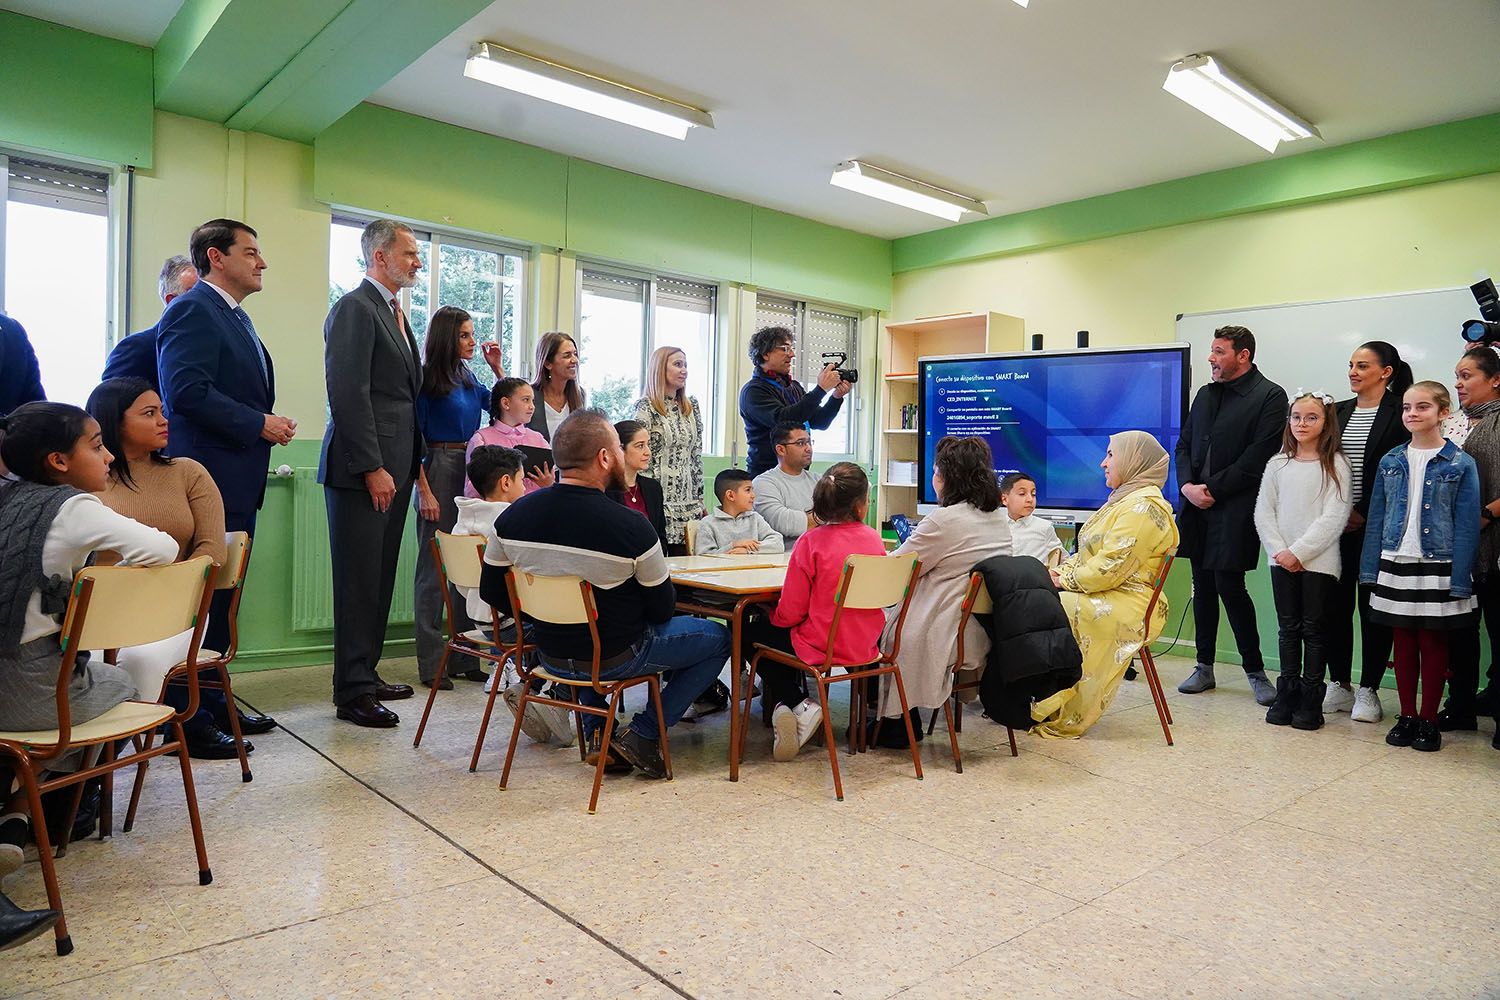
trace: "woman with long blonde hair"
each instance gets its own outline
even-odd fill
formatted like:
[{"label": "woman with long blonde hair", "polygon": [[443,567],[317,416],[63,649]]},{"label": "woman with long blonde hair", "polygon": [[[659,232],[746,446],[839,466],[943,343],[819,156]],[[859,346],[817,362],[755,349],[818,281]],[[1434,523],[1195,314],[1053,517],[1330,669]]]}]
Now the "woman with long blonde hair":
[{"label": "woman with long blonde hair", "polygon": [[634,418],[646,427],[652,458],[645,474],[660,483],[664,498],[668,554],[686,554],[686,524],[702,516],[704,508],[702,451],[703,445],[703,422],[698,400],[687,393],[688,363],[684,350],[673,346],[662,346],[654,351],[649,361],[644,397],[634,404]]}]

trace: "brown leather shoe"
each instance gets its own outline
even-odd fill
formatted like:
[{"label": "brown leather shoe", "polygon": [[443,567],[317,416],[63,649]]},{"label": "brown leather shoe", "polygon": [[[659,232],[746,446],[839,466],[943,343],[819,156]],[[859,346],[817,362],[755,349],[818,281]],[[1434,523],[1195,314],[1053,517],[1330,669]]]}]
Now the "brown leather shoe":
[{"label": "brown leather shoe", "polygon": [[381,702],[406,699],[413,697],[414,691],[410,685],[400,684],[388,684],[380,681],[373,696]]},{"label": "brown leather shoe", "polygon": [[359,726],[370,728],[393,728],[399,723],[399,716],[383,706],[374,694],[366,694],[338,707],[336,715],[338,719],[351,722]]}]

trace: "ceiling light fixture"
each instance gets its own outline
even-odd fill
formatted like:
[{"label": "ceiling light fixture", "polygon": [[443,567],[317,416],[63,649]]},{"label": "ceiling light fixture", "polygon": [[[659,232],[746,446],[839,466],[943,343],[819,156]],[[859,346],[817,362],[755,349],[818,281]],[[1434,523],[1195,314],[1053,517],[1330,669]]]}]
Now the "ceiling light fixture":
[{"label": "ceiling light fixture", "polygon": [[489,42],[480,42],[472,46],[464,68],[466,77],[681,140],[685,138],[691,128],[714,128],[712,118],[706,111]]},{"label": "ceiling light fixture", "polygon": [[833,185],[953,221],[958,221],[965,212],[987,215],[987,210],[982,202],[933,185],[856,160],[849,160],[838,164],[829,182]]},{"label": "ceiling light fixture", "polygon": [[1173,65],[1163,86],[1165,90],[1270,152],[1274,153],[1281,142],[1320,136],[1316,128],[1233,76],[1223,65],[1208,55],[1194,54]]},{"label": "ceiling light fixture", "polygon": [[1015,3],[1024,8],[1028,7],[1029,0],[1014,0]]}]

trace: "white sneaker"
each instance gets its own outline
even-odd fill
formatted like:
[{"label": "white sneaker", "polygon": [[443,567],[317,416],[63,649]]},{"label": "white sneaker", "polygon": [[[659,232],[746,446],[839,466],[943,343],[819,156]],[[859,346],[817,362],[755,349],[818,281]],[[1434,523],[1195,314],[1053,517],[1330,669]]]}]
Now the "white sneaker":
[{"label": "white sneaker", "polygon": [[1337,683],[1329,683],[1323,702],[1322,712],[1326,715],[1342,712],[1349,712],[1356,702],[1354,691]]},{"label": "white sneaker", "polygon": [[1381,703],[1376,692],[1371,689],[1361,686],[1355,692],[1354,706],[1351,712],[1352,721],[1370,723],[1380,723],[1383,719],[1383,711]]},{"label": "white sneaker", "polygon": [[792,710],[796,720],[796,736],[798,749],[805,745],[820,728],[823,720],[823,714],[820,705],[810,699],[806,699],[798,706]]},{"label": "white sneaker", "polygon": [[795,759],[799,750],[797,715],[791,708],[783,704],[777,704],[774,708],[772,716],[773,742],[773,761],[786,762]]},{"label": "white sneaker", "polygon": [[[553,705],[528,704],[528,711],[535,711],[544,722],[551,734],[550,743],[555,746],[567,748],[575,745],[576,733],[573,713]],[[554,691],[548,691],[549,697],[558,697]]]},{"label": "white sneaker", "polygon": [[[521,725],[522,730],[533,742],[548,743],[552,736],[552,729],[538,711],[543,707],[529,702],[522,716]],[[521,684],[514,684],[501,691],[501,698],[509,709],[513,719],[520,700]]]}]

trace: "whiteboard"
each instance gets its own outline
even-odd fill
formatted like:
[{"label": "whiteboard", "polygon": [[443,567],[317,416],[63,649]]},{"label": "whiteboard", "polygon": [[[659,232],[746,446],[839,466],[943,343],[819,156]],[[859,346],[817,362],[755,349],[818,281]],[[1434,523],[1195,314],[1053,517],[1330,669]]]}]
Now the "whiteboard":
[{"label": "whiteboard", "polygon": [[1380,339],[1394,344],[1411,366],[1417,380],[1432,379],[1449,386],[1453,380],[1453,368],[1466,346],[1459,335],[1462,322],[1478,316],[1478,306],[1467,286],[1360,298],[1257,307],[1180,315],[1176,324],[1178,339],[1191,344],[1191,383],[1195,388],[1209,382],[1207,356],[1216,327],[1240,324],[1253,332],[1257,342],[1255,362],[1263,373],[1291,394],[1298,388],[1323,390],[1342,400],[1350,396],[1347,375],[1349,357],[1361,343]]}]

